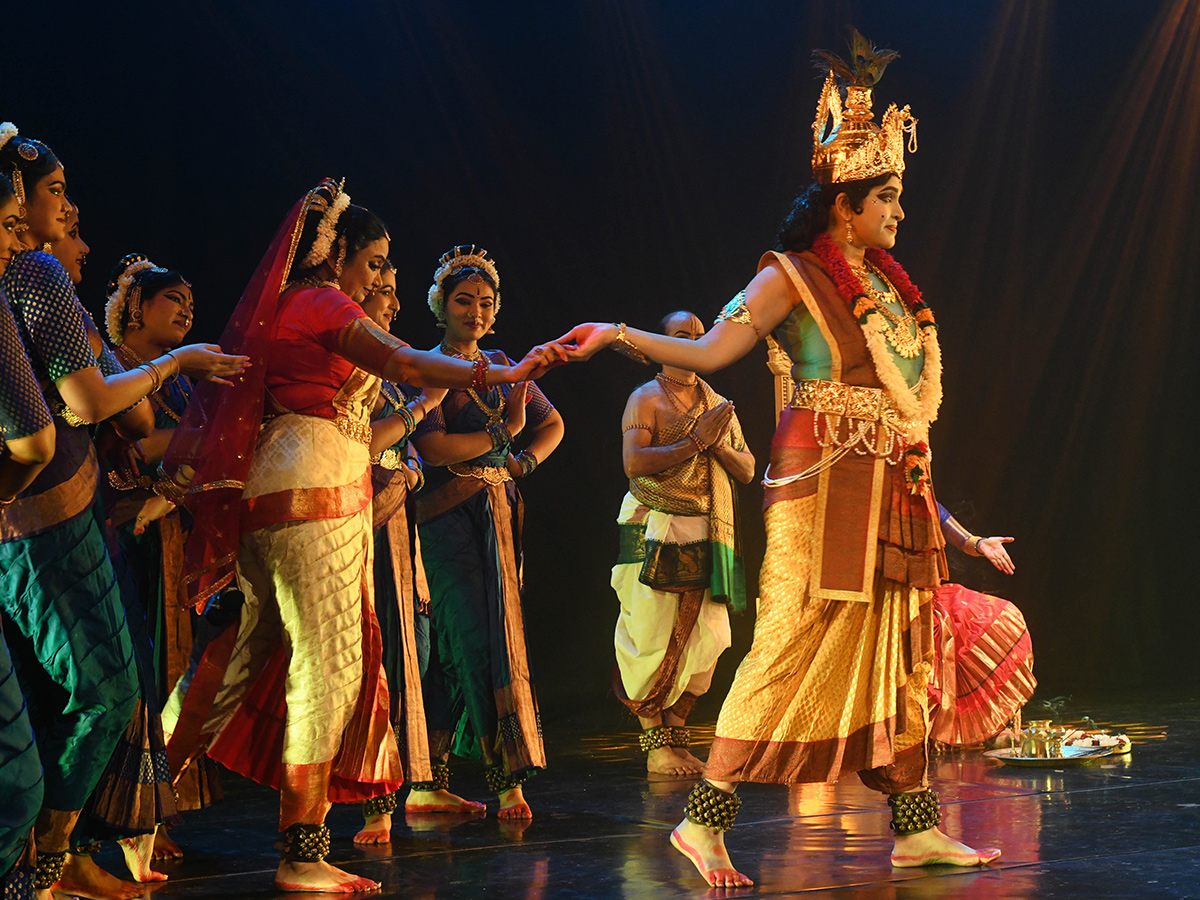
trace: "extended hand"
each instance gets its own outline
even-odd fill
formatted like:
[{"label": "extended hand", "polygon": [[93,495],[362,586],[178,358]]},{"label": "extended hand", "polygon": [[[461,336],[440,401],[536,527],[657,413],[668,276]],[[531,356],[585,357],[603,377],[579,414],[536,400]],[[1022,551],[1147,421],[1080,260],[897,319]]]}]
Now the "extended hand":
[{"label": "extended hand", "polygon": [[250,364],[249,357],[223,354],[219,345],[211,344],[194,344],[180,347],[171,352],[179,363],[181,372],[193,378],[207,380],[231,387],[233,383],[226,378],[242,374]]},{"label": "extended hand", "polygon": [[577,326],[559,338],[556,342],[565,348],[567,357],[571,362],[587,360],[601,350],[613,344],[618,332],[618,327],[610,323],[584,323]]},{"label": "extended hand", "polygon": [[1015,566],[1003,544],[1016,540],[1010,536],[991,536],[979,541],[977,547],[979,554],[989,560],[995,568],[1006,574],[1014,574]]}]

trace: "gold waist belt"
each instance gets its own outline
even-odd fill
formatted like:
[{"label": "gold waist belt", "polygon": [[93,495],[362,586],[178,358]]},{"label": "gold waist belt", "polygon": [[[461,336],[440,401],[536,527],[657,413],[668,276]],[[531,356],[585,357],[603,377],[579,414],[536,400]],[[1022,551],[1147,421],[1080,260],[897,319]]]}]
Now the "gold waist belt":
[{"label": "gold waist belt", "polygon": [[350,439],[369,447],[372,439],[372,432],[370,426],[363,422],[339,414],[333,421],[338,430],[344,435]]},{"label": "gold waist belt", "polygon": [[879,421],[892,431],[903,434],[914,424],[902,416],[885,390],[824,380],[811,379],[797,381],[789,407],[796,409],[807,409],[819,414],[841,416],[871,422]]},{"label": "gold waist belt", "polygon": [[460,477],[470,477],[482,480],[488,484],[500,484],[513,479],[507,467],[497,466],[483,466],[464,463],[447,465],[448,470]]}]

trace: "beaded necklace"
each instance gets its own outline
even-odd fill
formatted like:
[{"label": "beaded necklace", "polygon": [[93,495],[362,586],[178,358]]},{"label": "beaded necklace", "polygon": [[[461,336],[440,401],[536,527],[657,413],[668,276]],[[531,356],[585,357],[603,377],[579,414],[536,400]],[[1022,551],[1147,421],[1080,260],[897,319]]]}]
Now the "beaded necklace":
[{"label": "beaded necklace", "polygon": [[[498,396],[498,408],[494,408],[487,404],[472,387],[461,389],[467,393],[477,406],[488,418],[488,424],[492,425],[500,422],[505,417],[506,403],[506,398],[503,392],[499,388],[495,389]],[[470,354],[465,354],[455,349],[443,339],[439,346],[439,350],[445,355],[471,362],[485,358],[485,354],[478,348]]]}]

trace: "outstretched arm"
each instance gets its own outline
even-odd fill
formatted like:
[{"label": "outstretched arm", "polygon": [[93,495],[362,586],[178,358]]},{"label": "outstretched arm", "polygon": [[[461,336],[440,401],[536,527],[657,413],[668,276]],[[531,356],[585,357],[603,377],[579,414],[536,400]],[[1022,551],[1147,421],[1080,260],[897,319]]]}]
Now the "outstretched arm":
[{"label": "outstretched arm", "polygon": [[[337,353],[356,365],[389,381],[425,387],[466,389],[472,386],[475,370],[474,363],[433,351],[416,350],[385,331],[364,315],[342,328],[337,337]],[[512,366],[490,363],[486,370],[486,385],[511,384],[539,377],[554,366],[566,361],[566,351],[557,344],[553,342],[533,348],[518,364]]]},{"label": "outstretched arm", "polygon": [[1016,539],[1010,536],[995,536],[985,537],[974,535],[966,529],[939,503],[942,530],[947,542],[968,555],[986,558],[999,571],[1012,575],[1015,571],[1015,566],[1004,545]]},{"label": "outstretched arm", "polygon": [[[640,354],[655,362],[701,373],[709,373],[724,368],[744,356],[762,337],[781,323],[791,311],[792,304],[785,276],[774,267],[769,267],[757,274],[745,289],[745,303],[750,312],[753,324],[744,324],[727,320],[719,322],[699,340],[676,338],[626,327],[623,337],[626,351],[630,354]],[[558,340],[567,348],[567,356],[574,361],[586,360],[600,350],[618,343],[618,326],[610,324],[588,323],[576,327]]]}]

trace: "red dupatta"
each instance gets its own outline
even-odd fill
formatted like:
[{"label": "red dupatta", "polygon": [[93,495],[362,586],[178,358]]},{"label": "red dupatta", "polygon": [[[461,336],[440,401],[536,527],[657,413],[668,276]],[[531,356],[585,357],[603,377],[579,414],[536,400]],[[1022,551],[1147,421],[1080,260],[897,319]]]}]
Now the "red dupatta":
[{"label": "red dupatta", "polygon": [[186,546],[180,605],[202,604],[234,580],[241,532],[240,503],[262,423],[268,355],[275,328],[278,300],[287,283],[308,210],[319,191],[333,182],[322,182],[292,208],[251,279],[219,340],[224,353],[248,355],[251,365],[230,387],[200,381],[166,452],[164,470],[172,473],[187,465],[194,471],[185,502],[195,521]]}]

